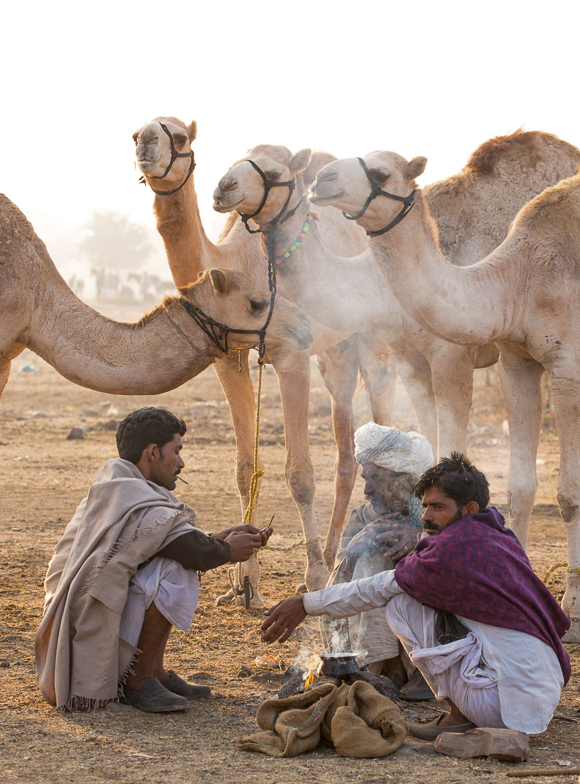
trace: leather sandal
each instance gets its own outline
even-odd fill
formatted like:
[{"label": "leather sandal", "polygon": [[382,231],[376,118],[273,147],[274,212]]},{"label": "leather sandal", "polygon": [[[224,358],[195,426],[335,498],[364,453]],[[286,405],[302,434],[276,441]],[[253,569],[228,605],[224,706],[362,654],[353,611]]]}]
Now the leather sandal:
[{"label": "leather sandal", "polygon": [[169,670],[170,678],[159,682],[164,688],[171,692],[189,700],[193,700],[211,696],[211,688],[207,686],[203,686],[193,685],[188,683],[177,675],[173,670]]},{"label": "leather sandal", "polygon": [[123,704],[129,704],[143,711],[155,713],[170,712],[186,710],[188,707],[188,701],[184,697],[176,695],[163,686],[160,681],[156,678],[151,677],[144,680],[142,690],[123,689],[123,694],[120,700]]},{"label": "leather sandal", "polygon": [[417,723],[408,723],[409,733],[414,736],[426,740],[435,740],[441,734],[449,732],[452,733],[464,733],[477,727],[472,723],[468,723],[452,726],[446,726],[440,727],[439,722],[445,714],[441,714],[430,722],[421,724]]}]

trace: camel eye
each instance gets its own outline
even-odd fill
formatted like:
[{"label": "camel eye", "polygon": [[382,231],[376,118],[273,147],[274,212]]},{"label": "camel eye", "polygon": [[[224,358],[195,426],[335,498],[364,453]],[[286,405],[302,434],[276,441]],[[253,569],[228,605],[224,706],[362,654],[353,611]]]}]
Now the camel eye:
[{"label": "camel eye", "polygon": [[379,170],[375,169],[370,169],[369,174],[376,183],[380,185],[384,184],[390,177],[390,174],[387,174]]},{"label": "camel eye", "polygon": [[252,312],[257,313],[261,312],[266,307],[267,303],[265,300],[250,300],[250,305]]},{"label": "camel eye", "polygon": [[174,142],[180,147],[184,146],[185,145],[187,141],[187,137],[183,135],[177,133],[174,137]]},{"label": "camel eye", "polygon": [[274,170],[270,171],[265,172],[268,179],[273,180],[271,181],[276,181],[280,180],[281,174],[281,172]]}]

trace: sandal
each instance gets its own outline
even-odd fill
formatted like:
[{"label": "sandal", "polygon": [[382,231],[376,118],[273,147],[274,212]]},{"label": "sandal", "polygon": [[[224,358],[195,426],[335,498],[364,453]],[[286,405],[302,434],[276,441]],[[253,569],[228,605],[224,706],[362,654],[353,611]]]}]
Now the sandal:
[{"label": "sandal", "polygon": [[440,714],[437,718],[427,723],[420,724],[418,723],[408,723],[409,733],[414,736],[426,740],[434,740],[440,735],[444,733],[464,733],[477,727],[474,723],[469,723],[452,726],[446,726],[440,727],[439,722],[445,714]]}]

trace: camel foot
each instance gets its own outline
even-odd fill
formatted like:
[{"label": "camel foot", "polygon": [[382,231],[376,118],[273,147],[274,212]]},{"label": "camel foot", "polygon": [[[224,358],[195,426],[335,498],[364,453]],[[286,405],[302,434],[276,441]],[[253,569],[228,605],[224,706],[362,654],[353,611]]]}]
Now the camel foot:
[{"label": "camel foot", "polygon": [[576,619],[572,618],[571,621],[571,625],[568,631],[562,639],[562,643],[580,643],[580,619]]},{"label": "camel foot", "polygon": [[[264,607],[265,603],[258,591],[254,588],[254,594],[250,601],[250,607]],[[243,594],[242,596],[237,596],[234,602],[236,606],[240,606],[245,607],[245,602]]]},{"label": "camel foot", "polygon": [[230,589],[227,593],[218,597],[215,602],[215,606],[230,605],[234,603],[234,592]]}]

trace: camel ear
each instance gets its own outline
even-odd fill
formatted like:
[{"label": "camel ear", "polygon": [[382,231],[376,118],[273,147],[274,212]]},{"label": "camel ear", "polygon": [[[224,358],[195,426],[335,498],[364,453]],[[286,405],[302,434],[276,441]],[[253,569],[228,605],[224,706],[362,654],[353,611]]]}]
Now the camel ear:
[{"label": "camel ear", "polygon": [[290,163],[290,169],[293,175],[307,168],[310,161],[312,153],[312,149],[306,148],[301,150],[294,155],[293,156]]},{"label": "camel ear", "polygon": [[218,269],[211,269],[208,273],[213,287],[216,292],[221,295],[225,295],[228,290],[228,284],[227,279],[222,270]]},{"label": "camel ear", "polygon": [[197,131],[197,125],[196,121],[192,121],[188,127],[187,125],[187,131],[190,143],[191,143],[196,139]]},{"label": "camel ear", "polygon": [[412,159],[407,165],[406,174],[408,180],[412,180],[419,176],[424,172],[427,162],[427,157],[419,156]]}]

